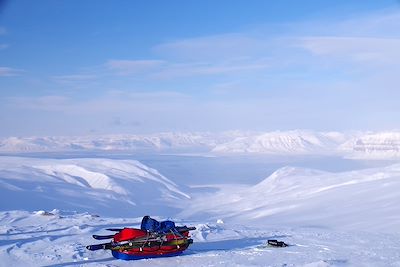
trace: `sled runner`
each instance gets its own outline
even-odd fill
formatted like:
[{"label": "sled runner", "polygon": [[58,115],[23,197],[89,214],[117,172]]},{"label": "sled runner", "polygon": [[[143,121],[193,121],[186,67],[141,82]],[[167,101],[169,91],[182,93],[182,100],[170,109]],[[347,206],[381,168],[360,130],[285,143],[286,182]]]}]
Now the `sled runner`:
[{"label": "sled runner", "polygon": [[113,256],[118,259],[128,260],[132,260],[157,257],[163,257],[176,256],[180,254],[190,246],[193,242],[189,235],[189,230],[195,230],[195,227],[175,226],[175,223],[171,221],[164,221],[160,222],[145,215],[142,220],[141,229],[131,228],[116,229],[112,228],[107,230],[118,232],[116,234],[103,236],[97,235],[93,235],[93,238],[99,240],[112,239],[110,242],[106,243],[91,245],[85,247],[89,250],[97,250],[102,249],[111,250]]}]

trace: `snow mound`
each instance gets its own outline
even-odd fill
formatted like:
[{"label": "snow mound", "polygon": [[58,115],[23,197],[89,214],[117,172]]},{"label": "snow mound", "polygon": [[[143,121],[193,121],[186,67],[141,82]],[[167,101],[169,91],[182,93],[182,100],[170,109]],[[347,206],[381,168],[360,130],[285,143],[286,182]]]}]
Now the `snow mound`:
[{"label": "snow mound", "polygon": [[50,209],[54,208],[71,210],[88,211],[105,214],[141,214],[151,212],[158,212],[162,214],[180,209],[180,202],[189,198],[180,187],[156,171],[134,160],[86,159],[67,159],[63,160],[10,157],[0,157],[0,193],[4,199],[12,199],[13,201],[7,202],[3,201],[0,205],[0,210],[17,209],[25,209],[32,210],[45,208]]}]

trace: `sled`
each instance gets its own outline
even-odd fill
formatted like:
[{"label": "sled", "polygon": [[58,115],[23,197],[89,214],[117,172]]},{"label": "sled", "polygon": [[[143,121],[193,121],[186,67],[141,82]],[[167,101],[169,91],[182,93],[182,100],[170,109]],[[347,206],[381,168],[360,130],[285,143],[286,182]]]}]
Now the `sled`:
[{"label": "sled", "polygon": [[110,242],[86,246],[86,248],[93,251],[101,249],[110,250],[113,256],[118,259],[127,260],[135,260],[148,258],[177,256],[183,253],[193,242],[189,235],[189,231],[197,229],[195,227],[179,226],[175,226],[175,223],[171,221],[164,221],[160,222],[145,215],[142,220],[141,227],[140,229],[133,228],[113,229],[115,228],[107,229],[118,233],[111,235],[102,236],[98,235],[92,235],[96,240],[112,239]]}]

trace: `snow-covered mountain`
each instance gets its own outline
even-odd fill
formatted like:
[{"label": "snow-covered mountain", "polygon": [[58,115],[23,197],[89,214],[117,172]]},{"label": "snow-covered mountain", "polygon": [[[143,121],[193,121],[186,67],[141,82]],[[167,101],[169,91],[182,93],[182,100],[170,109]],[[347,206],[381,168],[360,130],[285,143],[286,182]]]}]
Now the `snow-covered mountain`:
[{"label": "snow-covered mountain", "polygon": [[218,145],[213,150],[214,153],[251,153],[274,154],[334,154],[336,148],[339,142],[344,139],[344,135],[339,133],[320,133],[308,131],[301,131],[298,130],[294,131],[290,131],[282,132],[278,131],[274,132],[270,132],[253,136],[239,137],[230,142]]},{"label": "snow-covered mountain", "polygon": [[231,155],[244,154],[291,155],[321,155],[342,156],[356,158],[382,159],[389,158],[400,158],[400,132],[385,132],[371,133],[353,132],[349,133],[331,132],[320,132],[301,130],[279,131],[261,133],[236,131],[217,133],[162,133],[146,135],[116,135],[73,137],[12,137],[0,139],[0,153],[7,154],[33,152],[59,152],[72,151],[76,152],[101,151],[105,152],[116,151],[123,151],[139,153],[203,153]]},{"label": "snow-covered mountain", "polygon": [[373,133],[365,134],[355,138],[349,140],[340,145],[339,150],[342,150],[348,157],[355,158],[364,158],[381,159],[400,158],[400,132],[381,132],[379,133]]},{"label": "snow-covered mountain", "polygon": [[58,138],[46,137],[30,137],[24,138],[14,137],[5,138],[0,141],[0,151],[3,152],[44,152],[49,151],[68,150],[68,143],[64,142]]},{"label": "snow-covered mountain", "polygon": [[11,137],[0,140],[0,152],[6,153],[21,152],[38,152],[61,151],[136,151],[144,152],[148,151],[152,152],[173,151],[188,151],[192,152],[199,151],[209,151],[218,144],[227,142],[238,136],[238,132],[226,132],[221,134],[201,133],[163,133],[144,135],[116,135],[94,136],[58,137]]},{"label": "snow-covered mountain", "polygon": [[0,193],[2,200],[0,204],[0,210],[19,209],[33,210],[41,207],[45,209],[62,209],[92,212],[111,215],[140,215],[144,209],[159,214],[169,214],[175,210],[180,210],[180,202],[189,198],[180,187],[162,175],[156,170],[150,168],[134,160],[86,159],[68,159],[62,160],[9,157],[0,157]]}]

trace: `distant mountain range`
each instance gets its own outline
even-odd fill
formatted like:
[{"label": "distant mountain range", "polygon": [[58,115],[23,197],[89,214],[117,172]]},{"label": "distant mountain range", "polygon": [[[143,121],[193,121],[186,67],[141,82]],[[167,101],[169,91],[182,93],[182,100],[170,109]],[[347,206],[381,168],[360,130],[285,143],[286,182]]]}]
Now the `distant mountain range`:
[{"label": "distant mountain range", "polygon": [[354,132],[350,133],[332,132],[320,132],[304,130],[293,130],[291,131],[257,132],[243,132],[237,131],[217,133],[163,133],[144,135],[117,135],[66,137],[12,137],[0,139],[0,153],[22,153],[45,152],[86,151],[120,151],[158,153],[199,153],[222,154],[260,154],[283,155],[335,155],[352,158],[387,159],[400,158],[400,132]]}]

